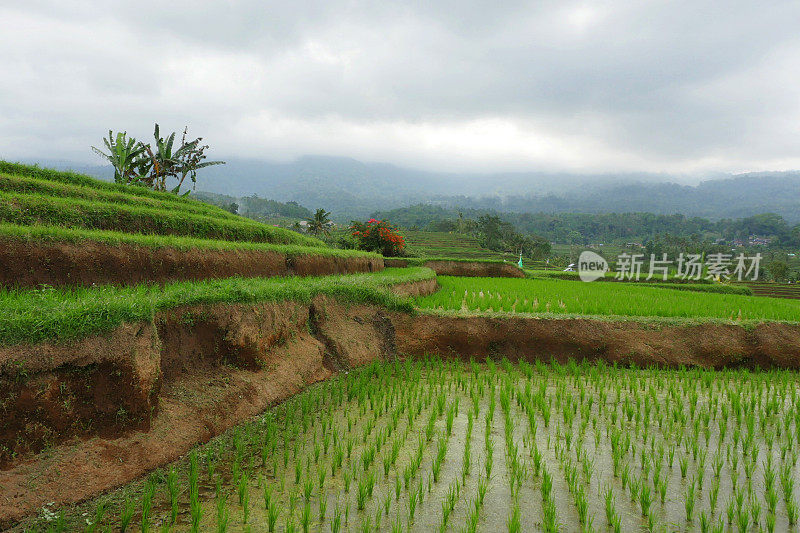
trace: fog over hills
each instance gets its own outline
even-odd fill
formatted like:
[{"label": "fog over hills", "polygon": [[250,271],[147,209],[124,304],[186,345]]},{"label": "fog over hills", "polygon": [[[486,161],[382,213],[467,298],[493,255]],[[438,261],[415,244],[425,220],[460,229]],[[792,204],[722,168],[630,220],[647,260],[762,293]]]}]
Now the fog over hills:
[{"label": "fog over hills", "polygon": [[[730,175],[719,174],[690,185],[687,177],[650,173],[587,174],[535,172],[472,174],[433,172],[401,167],[384,163],[366,163],[348,158],[320,156],[306,156],[290,162],[277,162],[230,158],[225,165],[203,169],[198,176],[198,189],[240,197],[254,194],[281,201],[293,200],[309,208],[326,207],[339,220],[363,217],[377,210],[386,210],[418,203],[429,203],[445,206],[517,212],[646,212],[706,217],[711,219],[743,217],[766,212],[778,213],[792,223],[800,222],[800,171],[765,172]],[[75,170],[106,179],[113,175],[110,167],[81,165],[63,161],[38,161],[44,166]]]}]

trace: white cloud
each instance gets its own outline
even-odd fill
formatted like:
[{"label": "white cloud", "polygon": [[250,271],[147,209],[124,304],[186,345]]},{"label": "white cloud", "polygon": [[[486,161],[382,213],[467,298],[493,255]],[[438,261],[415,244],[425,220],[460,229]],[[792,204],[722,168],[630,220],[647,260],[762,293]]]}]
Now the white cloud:
[{"label": "white cloud", "polygon": [[441,170],[510,170],[533,169],[595,171],[711,172],[800,167],[796,146],[800,125],[800,45],[795,26],[800,10],[797,2],[735,2],[689,1],[512,2],[458,1],[377,3],[355,0],[272,2],[241,0],[234,2],[58,2],[41,0],[0,9],[0,156],[91,160],[90,149],[110,127],[149,137],[155,120],[172,130],[188,124],[192,133],[204,136],[218,155],[286,158],[312,153],[349,156]]}]

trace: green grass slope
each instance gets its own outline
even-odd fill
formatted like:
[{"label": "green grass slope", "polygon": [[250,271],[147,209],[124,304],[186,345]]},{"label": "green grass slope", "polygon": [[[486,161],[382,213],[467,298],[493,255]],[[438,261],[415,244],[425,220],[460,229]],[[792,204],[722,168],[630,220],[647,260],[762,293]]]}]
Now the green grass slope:
[{"label": "green grass slope", "polygon": [[498,260],[509,259],[504,254],[483,248],[473,236],[444,232],[431,232],[406,230],[401,232],[407,241],[407,252],[411,255],[426,257],[485,260]]},{"label": "green grass slope", "polygon": [[198,238],[322,247],[323,243],[316,239],[233,215],[221,209],[191,199],[141,188],[108,183],[74,173],[60,172],[22,165],[0,162],[0,221],[20,225],[34,225],[38,224],[156,235],[175,235]]},{"label": "green grass slope", "polygon": [[166,235],[153,235],[106,230],[96,230],[70,227],[43,225],[20,225],[0,222],[0,240],[12,240],[45,243],[69,243],[73,244],[85,242],[101,243],[113,246],[118,245],[130,245],[151,248],[169,248],[182,251],[195,249],[212,250],[247,250],[284,253],[288,256],[315,255],[341,257],[381,257],[377,254],[370,252],[293,244],[278,244],[243,241],[235,241]]},{"label": "green grass slope", "polygon": [[317,294],[331,295],[345,301],[375,303],[394,309],[413,310],[409,301],[392,295],[386,288],[391,285],[434,278],[434,272],[425,268],[385,269],[377,273],[305,278],[240,278],[170,283],[163,286],[153,285],[141,285],[130,287],[105,286],[72,289],[24,290],[0,290],[0,345],[70,340],[106,332],[124,322],[151,321],[157,311],[188,305],[223,302],[238,303],[285,300],[307,302]]}]

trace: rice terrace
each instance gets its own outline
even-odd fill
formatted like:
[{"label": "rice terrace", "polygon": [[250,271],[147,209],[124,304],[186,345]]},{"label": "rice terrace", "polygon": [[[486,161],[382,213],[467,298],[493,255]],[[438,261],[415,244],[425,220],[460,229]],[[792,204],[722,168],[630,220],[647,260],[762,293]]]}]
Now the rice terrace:
[{"label": "rice terrace", "polygon": [[471,1],[119,2],[0,1],[0,278],[0,533],[755,533],[800,532],[800,45],[797,0],[718,2]]},{"label": "rice terrace", "polygon": [[[16,531],[676,531],[781,531],[796,527],[800,506],[797,467],[800,433],[800,302],[754,295],[747,285],[669,278],[639,283],[579,282],[571,271],[520,269],[512,263],[456,257],[385,257],[377,253],[329,247],[320,239],[246,219],[209,204],[172,194],[99,181],[80,175],[3,162],[0,177],[0,259],[2,263],[0,479],[0,523]],[[370,220],[358,231],[386,233],[380,222]]]}]

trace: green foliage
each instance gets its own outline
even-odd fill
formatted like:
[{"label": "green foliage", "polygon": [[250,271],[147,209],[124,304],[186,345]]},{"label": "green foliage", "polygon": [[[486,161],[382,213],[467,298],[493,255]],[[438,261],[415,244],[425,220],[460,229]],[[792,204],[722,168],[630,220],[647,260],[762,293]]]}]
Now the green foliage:
[{"label": "green foliage", "polygon": [[766,268],[769,273],[771,278],[776,281],[782,281],[786,280],[789,271],[789,267],[786,261],[776,259],[767,264]]},{"label": "green foliage", "polygon": [[547,257],[550,253],[550,242],[542,237],[535,235],[524,235],[518,232],[512,224],[503,220],[499,216],[486,214],[479,217],[475,225],[474,232],[482,246],[494,251],[512,251],[516,253],[521,253],[536,260]]},{"label": "green foliage", "polygon": [[309,233],[318,237],[322,235],[329,235],[331,226],[330,215],[331,213],[319,207],[311,217],[307,218],[308,226],[308,231]]},{"label": "green foliage", "polygon": [[[374,213],[375,217],[393,219],[400,227],[441,231],[471,232],[475,223],[482,216],[499,217],[503,223],[511,224],[519,233],[539,235],[551,242],[576,245],[587,245],[591,243],[634,242],[643,243],[652,242],[648,253],[660,253],[689,248],[698,253],[715,249],[713,242],[720,238],[727,240],[739,239],[746,240],[751,235],[770,237],[777,246],[797,246],[800,242],[800,229],[796,226],[792,227],[780,216],[774,213],[764,213],[742,218],[720,217],[716,222],[707,218],[691,217],[680,214],[656,214],[652,209],[631,209],[631,204],[614,209],[605,202],[598,202],[589,210],[573,205],[562,205],[557,213],[553,213],[553,206],[563,202],[553,199],[537,208],[524,201],[515,205],[509,197],[504,204],[482,208],[448,208],[423,204]],[[775,198],[771,197],[764,205],[775,205]],[[670,209],[672,213],[679,211],[686,204]],[[599,207],[608,212],[597,213]],[[796,216],[797,206],[791,207]]]},{"label": "green foliage", "polygon": [[130,184],[135,183],[139,177],[136,171],[140,160],[145,155],[145,146],[132,137],[128,138],[126,132],[119,132],[115,137],[111,130],[109,130],[107,138],[102,139],[108,152],[108,154],[93,146],[92,150],[99,155],[104,158],[111,164],[115,171],[114,179],[116,183]]},{"label": "green foliage", "polygon": [[[261,198],[255,195],[240,198],[241,210],[242,214],[255,218],[262,217],[267,218],[273,216],[280,216],[289,218],[306,219],[312,216],[311,211],[295,202],[291,201],[284,203],[265,198]],[[197,196],[201,198],[209,193],[198,193]]]}]

